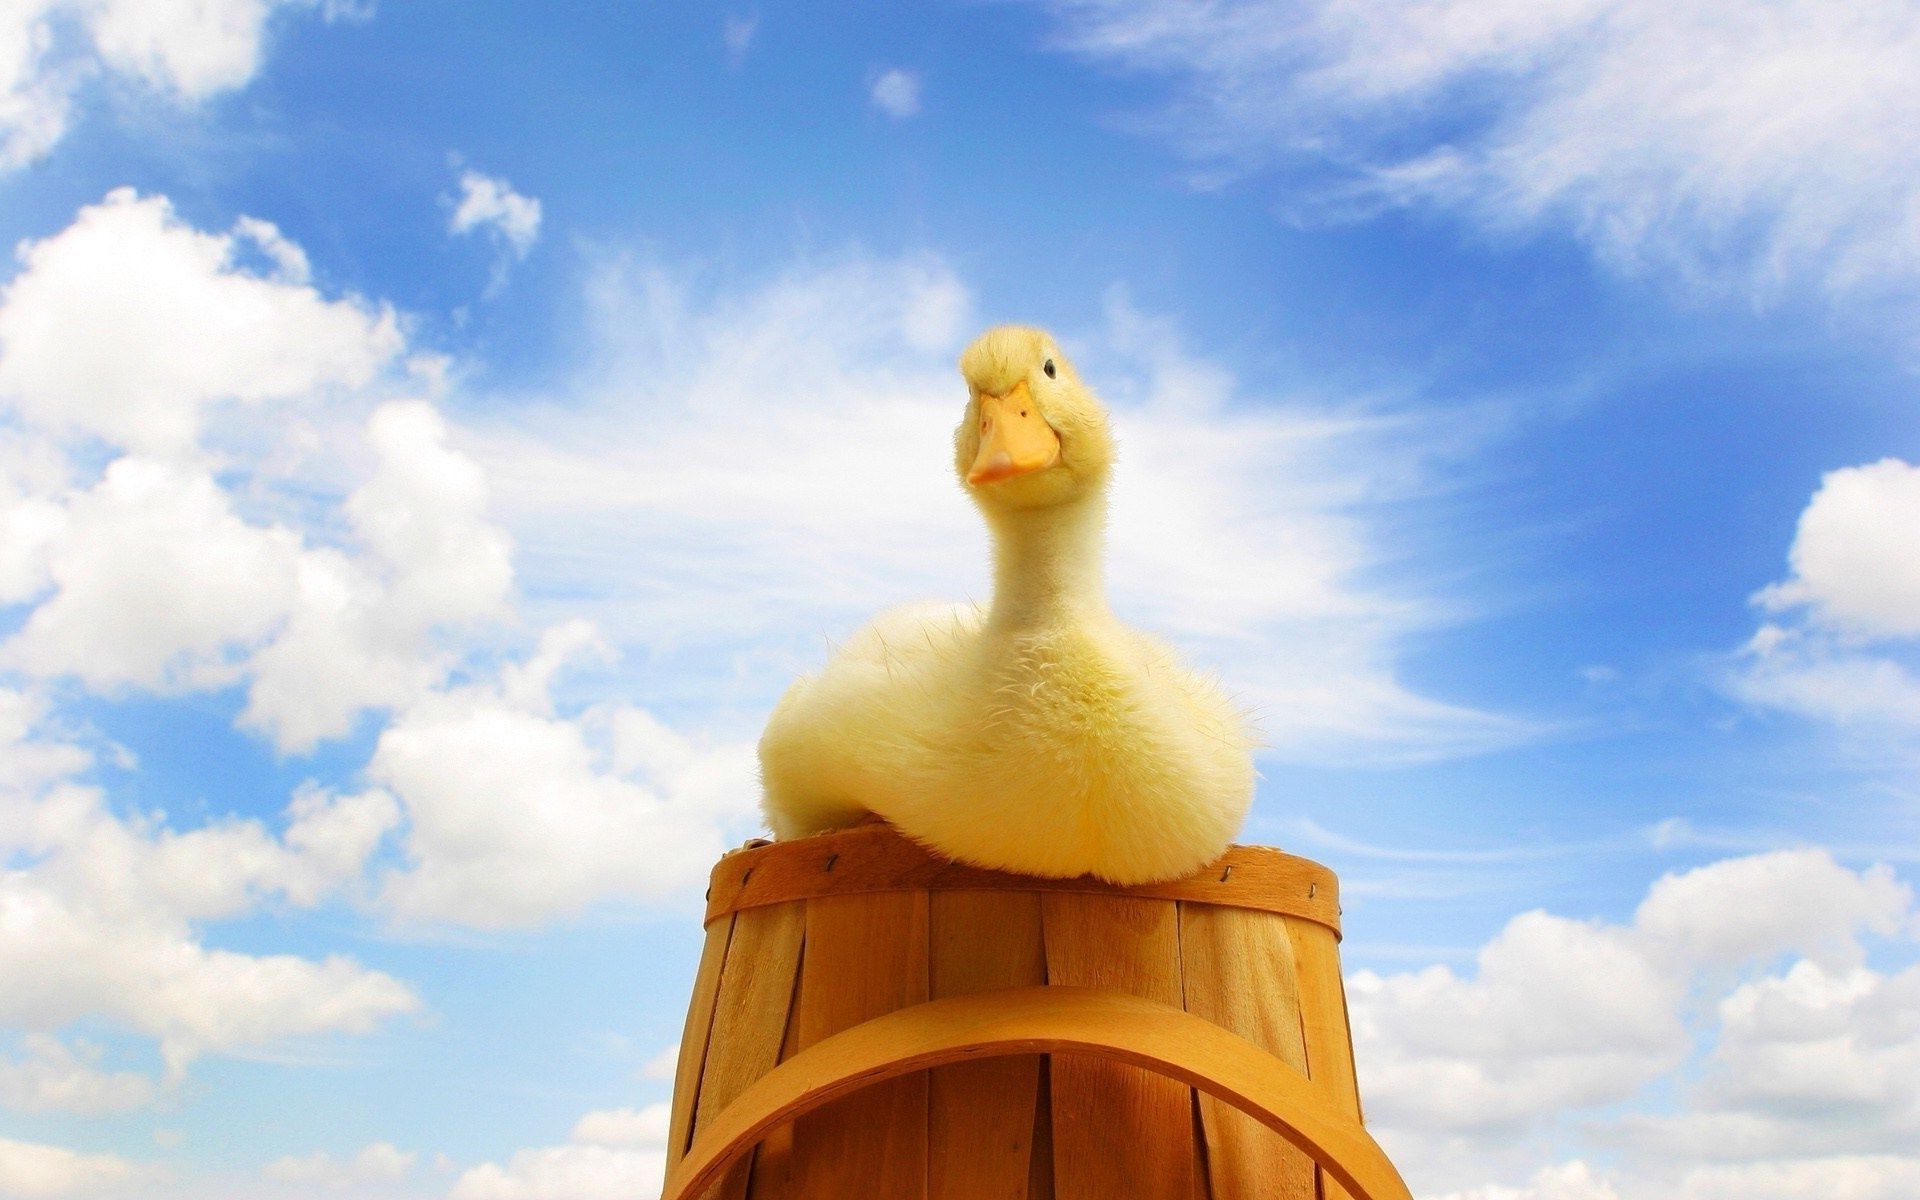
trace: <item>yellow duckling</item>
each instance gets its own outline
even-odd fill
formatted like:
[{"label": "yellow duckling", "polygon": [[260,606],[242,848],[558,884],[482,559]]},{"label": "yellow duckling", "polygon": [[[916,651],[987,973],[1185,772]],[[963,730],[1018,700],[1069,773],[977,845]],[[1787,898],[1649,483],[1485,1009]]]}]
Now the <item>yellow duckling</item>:
[{"label": "yellow duckling", "polygon": [[1179,877],[1197,869],[1228,847],[1250,804],[1254,783],[1250,737],[1242,716],[1211,681],[1180,669],[1170,648],[1119,623],[1104,602],[1101,565],[1106,490],[1114,449],[1104,410],[1045,331],[1005,325],[982,335],[959,360],[971,397],[955,438],[957,471],[990,528],[996,553],[991,607],[913,607],[885,612],[846,644],[820,674],[797,681],[775,708],[759,746],[766,817],[777,837],[786,840],[848,826],[875,813],[912,838],[961,862],[1053,878],[1091,874],[1123,885]]}]

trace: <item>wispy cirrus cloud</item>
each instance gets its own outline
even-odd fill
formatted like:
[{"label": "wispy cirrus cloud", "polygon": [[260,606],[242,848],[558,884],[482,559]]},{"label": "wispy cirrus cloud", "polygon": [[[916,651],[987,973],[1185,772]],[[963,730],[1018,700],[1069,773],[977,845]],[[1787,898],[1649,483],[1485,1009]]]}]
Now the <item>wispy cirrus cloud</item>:
[{"label": "wispy cirrus cloud", "polygon": [[1690,285],[1738,289],[1763,300],[1794,288],[1835,295],[1920,294],[1920,145],[1909,135],[1920,119],[1913,64],[1920,53],[1920,6],[1905,0],[1866,4],[1587,0],[1556,4],[1489,4],[1476,0],[1233,0],[1200,6],[1171,0],[1042,0],[1055,16],[1059,44],[1091,61],[1169,79],[1172,97],[1152,125],[1185,150],[1213,180],[1279,171],[1288,181],[1283,204],[1308,211],[1396,204],[1436,205],[1497,228],[1566,230],[1618,268],[1656,271]]},{"label": "wispy cirrus cloud", "polygon": [[[984,530],[952,474],[951,433],[966,398],[952,362],[976,327],[968,286],[943,259],[854,257],[794,269],[730,294],[703,294],[675,271],[608,254],[592,291],[599,360],[556,402],[494,406],[500,416],[470,423],[464,448],[488,468],[538,612],[563,604],[656,664],[703,653],[706,703],[728,696],[762,712],[793,673],[817,661],[821,637],[843,637],[890,603],[985,596],[990,570]],[[1397,678],[1405,642],[1445,618],[1445,606],[1410,580],[1397,587],[1374,585],[1395,549],[1392,516],[1435,486],[1426,462],[1430,431],[1413,419],[1277,396],[1250,396],[1232,374],[1188,351],[1175,324],[1141,313],[1116,291],[1096,328],[1062,332],[1082,371],[1110,401],[1123,452],[1114,488],[1109,557],[1114,600],[1125,617],[1174,638],[1258,712],[1276,753],[1313,758],[1418,756],[1467,752],[1529,736],[1527,724],[1419,694]]]}]

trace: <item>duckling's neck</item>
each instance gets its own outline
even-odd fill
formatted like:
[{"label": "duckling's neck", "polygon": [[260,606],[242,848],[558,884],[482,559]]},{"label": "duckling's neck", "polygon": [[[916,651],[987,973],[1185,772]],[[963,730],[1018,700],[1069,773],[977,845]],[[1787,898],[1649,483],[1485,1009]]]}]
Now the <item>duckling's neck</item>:
[{"label": "duckling's neck", "polygon": [[1105,520],[1104,499],[1096,494],[1044,509],[988,510],[985,516],[995,545],[995,584],[988,625],[1003,628],[1032,627],[1081,619],[1107,613],[1102,580],[1102,548]]}]

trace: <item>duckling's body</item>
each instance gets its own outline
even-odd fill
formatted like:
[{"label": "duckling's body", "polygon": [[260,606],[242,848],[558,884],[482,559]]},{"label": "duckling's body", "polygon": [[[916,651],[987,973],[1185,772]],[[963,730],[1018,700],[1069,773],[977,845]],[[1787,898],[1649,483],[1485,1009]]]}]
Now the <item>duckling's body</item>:
[{"label": "duckling's body", "polygon": [[877,813],[909,836],[958,860],[1054,878],[1090,873],[1122,884],[1169,878],[1190,872],[1225,850],[1248,809],[1254,778],[1244,720],[1210,680],[1180,670],[1170,648],[1121,624],[1108,610],[1099,584],[1104,487],[1111,450],[1103,415],[1043,333],[1005,327],[989,333],[961,360],[974,394],[956,442],[957,460],[995,536],[996,578],[992,607],[913,607],[886,612],[846,644],[819,675],[797,681],[774,711],[760,745],[766,815],[781,839],[842,827]]}]

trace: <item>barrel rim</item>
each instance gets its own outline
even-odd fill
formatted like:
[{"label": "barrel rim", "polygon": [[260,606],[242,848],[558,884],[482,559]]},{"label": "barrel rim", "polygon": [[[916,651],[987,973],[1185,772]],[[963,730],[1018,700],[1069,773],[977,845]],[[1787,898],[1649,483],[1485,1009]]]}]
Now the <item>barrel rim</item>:
[{"label": "barrel rim", "polygon": [[1061,879],[1030,876],[968,865],[941,857],[887,825],[875,823],[785,842],[752,842],[721,857],[710,875],[705,924],[741,910],[827,896],[883,892],[968,890],[1062,892],[1187,902],[1268,912],[1313,921],[1341,935],[1337,877],[1325,865],[1266,846],[1237,844],[1193,875],[1158,883],[1120,886],[1088,876]]}]

